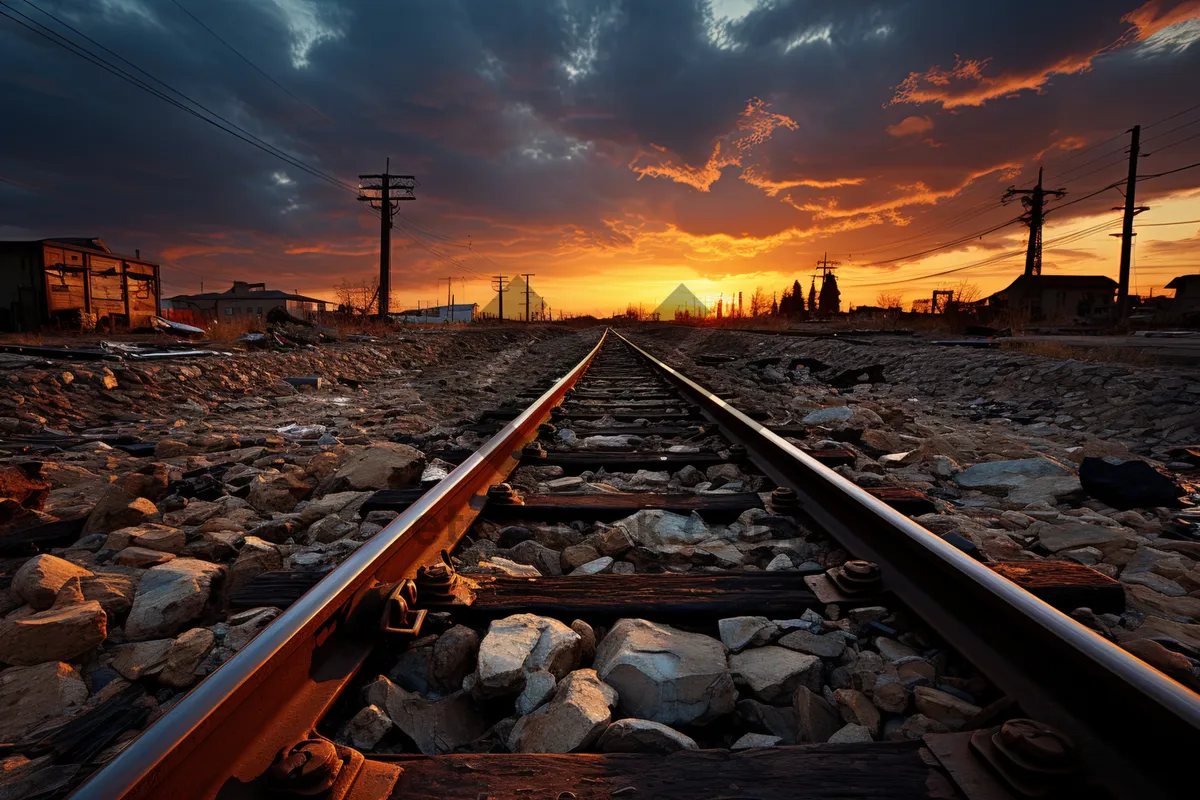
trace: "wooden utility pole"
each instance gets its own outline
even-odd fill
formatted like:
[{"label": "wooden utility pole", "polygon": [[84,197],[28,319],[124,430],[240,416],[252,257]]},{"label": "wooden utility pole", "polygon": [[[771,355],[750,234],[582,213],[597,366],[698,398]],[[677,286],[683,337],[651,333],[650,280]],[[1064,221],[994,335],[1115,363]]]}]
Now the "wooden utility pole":
[{"label": "wooden utility pole", "polygon": [[452,281],[457,280],[464,281],[468,280],[468,276],[449,276],[446,278],[439,278],[438,281],[439,287],[442,280],[447,281],[447,313],[450,313],[450,309],[454,303],[452,292]]},{"label": "wooden utility pole", "polygon": [[493,276],[493,289],[497,291],[498,295],[498,317],[503,322],[503,294],[510,290],[507,283],[506,285],[504,275]]},{"label": "wooden utility pole", "polygon": [[525,320],[528,324],[531,321],[530,316],[530,289],[529,278],[536,274],[526,273],[522,274],[525,284]]},{"label": "wooden utility pole", "polygon": [[378,308],[381,316],[386,316],[389,312],[390,288],[390,230],[393,224],[392,219],[399,209],[399,202],[415,199],[414,191],[416,183],[415,177],[411,175],[390,175],[390,158],[386,160],[385,173],[377,175],[360,175],[359,201],[368,202],[371,207],[379,210],[381,221],[380,270],[378,297]]},{"label": "wooden utility pole", "polygon": [[1113,235],[1121,237],[1121,245],[1117,300],[1117,311],[1118,319],[1122,324],[1129,319],[1129,288],[1133,237],[1137,234],[1133,230],[1133,220],[1135,215],[1147,209],[1147,207],[1137,207],[1135,201],[1136,179],[1140,140],[1140,124],[1130,129],[1131,137],[1129,156],[1128,175],[1125,190],[1125,202],[1123,208],[1113,210],[1123,210],[1123,218],[1122,233]]},{"label": "wooden utility pole", "polygon": [[1037,185],[1030,189],[1018,189],[1010,186],[1002,198],[1002,203],[1006,203],[1014,197],[1022,195],[1022,203],[1026,210],[1021,219],[1030,229],[1028,241],[1024,276],[1041,275],[1042,267],[1042,233],[1044,218],[1046,194],[1061,197],[1067,192],[1063,190],[1045,190],[1042,185],[1043,171],[1040,167]]}]

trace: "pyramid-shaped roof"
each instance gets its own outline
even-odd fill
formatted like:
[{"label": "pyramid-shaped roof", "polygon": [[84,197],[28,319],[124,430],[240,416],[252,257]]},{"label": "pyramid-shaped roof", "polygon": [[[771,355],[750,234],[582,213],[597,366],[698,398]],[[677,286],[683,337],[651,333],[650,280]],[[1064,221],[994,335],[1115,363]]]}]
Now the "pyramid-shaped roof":
[{"label": "pyramid-shaped roof", "polygon": [[[524,320],[526,307],[526,284],[523,278],[517,276],[508,281],[509,288],[504,297],[504,319],[515,320]],[[529,290],[528,305],[531,315],[535,316],[541,311],[543,298],[535,291]],[[494,319],[499,317],[499,295],[495,294],[480,313]]]},{"label": "pyramid-shaped roof", "polygon": [[654,311],[660,321],[669,321],[685,313],[693,317],[707,317],[707,308],[685,284],[680,283]]}]

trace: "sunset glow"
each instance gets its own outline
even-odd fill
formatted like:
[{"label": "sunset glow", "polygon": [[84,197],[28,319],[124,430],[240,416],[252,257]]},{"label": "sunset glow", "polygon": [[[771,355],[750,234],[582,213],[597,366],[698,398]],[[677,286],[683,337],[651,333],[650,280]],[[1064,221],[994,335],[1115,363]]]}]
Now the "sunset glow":
[{"label": "sunset glow", "polygon": [[[1200,69],[1200,1],[1053,3],[1032,36],[1007,4],[981,3],[932,10],[880,2],[849,10],[840,4],[696,0],[689,3],[555,4],[518,11],[498,3],[386,4],[369,9],[346,3],[219,4],[210,11],[213,27],[260,61],[288,92],[226,60],[228,53],[158,4],[64,2],[105,46],[130,53],[170,84],[285,155],[251,147],[80,62],[47,59],[46,44],[15,29],[4,29],[3,82],[28,124],[6,127],[0,164],[4,238],[100,234],[117,250],[139,250],[163,263],[164,294],[220,289],[237,278],[335,301],[338,283],[367,281],[378,274],[379,222],[353,199],[358,174],[391,170],[417,175],[416,201],[405,204],[392,235],[392,286],[400,305],[446,302],[447,276],[457,302],[489,303],[491,275],[536,273],[533,284],[557,313],[606,315],[632,304],[652,307],[682,281],[706,301],[809,283],[823,254],[838,262],[843,304],[871,305],[882,292],[912,301],[963,282],[992,293],[1020,274],[1027,230],[1014,220],[1022,208],[999,203],[1007,187],[1031,187],[1043,166],[1046,187],[1068,192],[1049,206],[1044,236],[1046,273],[1117,275],[1120,191],[1130,126],[1143,125],[1141,175],[1156,175],[1199,161],[1194,90]],[[1200,266],[1200,192],[1195,169],[1140,181],[1133,281],[1141,293]],[[390,31],[406,29],[415,46],[396,49]]]}]

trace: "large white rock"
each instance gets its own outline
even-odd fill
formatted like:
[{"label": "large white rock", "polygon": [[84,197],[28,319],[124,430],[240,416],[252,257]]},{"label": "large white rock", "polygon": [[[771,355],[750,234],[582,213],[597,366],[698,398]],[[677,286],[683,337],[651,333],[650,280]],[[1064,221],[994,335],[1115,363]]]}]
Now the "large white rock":
[{"label": "large white rock", "polygon": [[37,610],[46,610],[54,604],[59,591],[72,576],[82,578],[92,575],[90,571],[65,560],[49,554],[40,554],[26,561],[17,571],[12,579],[11,590],[28,605]]},{"label": "large white rock", "polygon": [[179,554],[186,544],[186,536],[183,530],[170,526],[153,523],[142,523],[144,524],[119,529],[109,534],[104,547],[110,550],[122,550],[128,547],[134,546],[157,551]]},{"label": "large white rock", "polygon": [[213,579],[222,572],[221,566],[197,559],[179,558],[147,570],[140,581],[126,625],[127,638],[134,641],[158,638],[172,637],[178,633],[190,622],[200,616],[209,598]]},{"label": "large white rock", "polygon": [[392,722],[385,712],[377,706],[369,705],[362,709],[352,718],[347,722],[338,735],[339,740],[358,750],[371,750],[392,727]]},{"label": "large white rock", "polygon": [[1129,538],[1127,533],[1118,528],[1109,528],[1082,522],[1075,522],[1062,525],[1052,525],[1038,526],[1038,539],[1040,544],[1052,552],[1095,545],[1103,549],[1120,544]]},{"label": "large white rock", "polygon": [[845,649],[845,641],[838,633],[820,634],[815,634],[808,630],[800,629],[789,633],[778,640],[780,646],[796,651],[826,658],[836,658],[841,656]]},{"label": "large white rock", "polygon": [[1043,457],[989,462],[974,465],[959,472],[954,479],[959,486],[987,491],[1007,491],[1026,485],[1032,480],[1040,478],[1069,476],[1070,472],[1060,464]]},{"label": "large white rock", "polygon": [[718,640],[699,634],[689,633],[639,619],[619,620],[597,647],[595,668],[602,680],[618,690],[621,714],[671,725],[706,723],[733,710],[737,696],[726,658],[726,648]]},{"label": "large white rock", "polygon": [[508,745],[511,752],[532,753],[567,753],[585,750],[597,740],[609,725],[612,711],[618,700],[617,692],[598,678],[594,670],[584,669],[571,672],[559,683],[552,701],[518,720],[509,736]]},{"label": "large white rock", "polygon": [[202,661],[215,644],[215,634],[207,628],[192,628],[176,638],[166,656],[162,669],[158,675],[158,683],[175,688],[187,688],[194,684],[199,678],[196,672]]},{"label": "large white rock", "polygon": [[617,752],[667,754],[683,750],[695,750],[699,747],[692,738],[663,724],[647,720],[632,718],[627,718],[613,722],[601,736],[596,746],[600,752],[609,753]]},{"label": "large white rock", "polygon": [[695,512],[688,516],[655,509],[641,511],[614,523],[614,527],[621,529],[633,543],[655,550],[665,545],[694,545],[709,539],[712,534],[706,522]]},{"label": "large white rock", "polygon": [[915,705],[919,712],[953,730],[957,730],[982,710],[978,707],[948,693],[926,686],[919,686],[914,689]]},{"label": "large white rock", "polygon": [[372,445],[347,461],[334,475],[336,485],[358,490],[398,489],[416,485],[419,481],[426,464],[425,456],[418,450],[408,445],[384,442]]},{"label": "large white rock", "polygon": [[853,410],[848,406],[835,406],[819,409],[809,413],[800,421],[806,425],[825,425],[847,422],[853,414]]},{"label": "large white rock", "polygon": [[49,662],[28,667],[14,667],[0,671],[0,742],[15,742],[44,722],[70,714],[88,699],[87,689],[77,671],[67,663]]},{"label": "large white rock", "polygon": [[772,703],[790,698],[799,685],[816,690],[820,688],[822,665],[819,657],[776,646],[766,646],[731,655],[729,659],[729,667],[736,683],[748,685],[755,696],[764,702]]},{"label": "large white rock", "polygon": [[742,616],[722,619],[718,622],[719,635],[723,644],[733,653],[739,652],[749,646],[762,645],[768,642],[779,633],[779,628],[764,616]]},{"label": "large white rock", "polygon": [[796,714],[797,728],[797,741],[801,744],[813,744],[825,742],[839,729],[841,721],[838,711],[818,693],[801,685],[796,691],[793,697],[793,708]]},{"label": "large white rock", "polygon": [[411,738],[421,752],[427,755],[445,754],[472,741],[482,735],[489,726],[487,716],[477,709],[467,691],[461,690],[439,700],[429,700],[414,692],[408,692],[382,675],[364,689],[364,698],[368,704],[382,709],[400,731]]},{"label": "large white rock", "polygon": [[0,622],[0,661],[13,665],[31,665],[75,659],[101,644],[107,636],[107,616],[99,602],[85,600],[81,593],[79,577],[71,577],[59,591],[55,603],[46,611],[34,612],[27,608],[12,612]]},{"label": "large white rock", "polygon": [[537,670],[526,674],[525,686],[515,702],[516,713],[523,716],[528,714],[548,701],[553,697],[557,684],[555,676],[544,670]]},{"label": "large white rock", "polygon": [[829,738],[828,742],[832,744],[868,743],[873,741],[872,733],[870,729],[861,725],[849,723],[835,733]]},{"label": "large white rock", "polygon": [[132,681],[158,674],[162,670],[170,651],[175,643],[175,639],[154,640],[127,645],[119,649],[112,663],[112,667],[123,677]]},{"label": "large white rock", "polygon": [[475,674],[474,693],[481,698],[519,694],[523,689],[527,674],[542,669],[561,679],[578,664],[582,645],[581,637],[568,626],[557,620],[532,614],[517,614],[492,622],[480,645]]}]

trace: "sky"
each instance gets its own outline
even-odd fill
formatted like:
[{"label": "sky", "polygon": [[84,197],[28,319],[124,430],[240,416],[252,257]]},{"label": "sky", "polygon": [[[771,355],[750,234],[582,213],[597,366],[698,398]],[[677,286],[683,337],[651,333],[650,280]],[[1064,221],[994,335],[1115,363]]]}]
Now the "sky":
[{"label": "sky", "polygon": [[[456,302],[489,302],[491,275],[525,274],[555,312],[608,314],[632,304],[653,308],[682,281],[705,301],[809,283],[820,258],[837,262],[844,306],[900,296],[905,306],[941,287],[996,292],[1022,272],[1026,237],[1019,201],[1000,202],[1008,187],[1032,188],[1042,167],[1046,188],[1066,190],[1046,215],[1044,273],[1117,275],[1123,184],[1131,126],[1142,125],[1139,176],[1157,175],[1200,162],[1200,0],[1050,0],[1031,13],[1002,0],[119,0],[0,0],[0,240],[87,235],[162,263],[164,295],[225,289],[236,278],[334,300],[340,283],[362,283],[378,275],[379,219],[355,199],[359,175],[392,171],[416,176],[415,200],[404,202],[392,233],[392,293],[400,305],[445,301],[448,276]],[[1159,293],[1173,275],[1200,272],[1200,167],[1138,181],[1133,289]],[[99,67],[100,58],[141,87]]]}]

